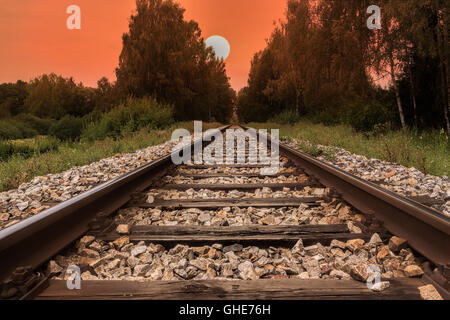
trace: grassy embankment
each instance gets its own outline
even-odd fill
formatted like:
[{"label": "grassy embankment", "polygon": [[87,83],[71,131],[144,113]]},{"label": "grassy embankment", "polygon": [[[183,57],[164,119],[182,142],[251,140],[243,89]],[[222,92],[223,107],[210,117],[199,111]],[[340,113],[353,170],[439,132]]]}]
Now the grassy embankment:
[{"label": "grassy embankment", "polygon": [[[183,122],[170,125],[164,129],[156,129],[145,127],[133,132],[122,132],[119,137],[107,137],[103,139],[78,141],[62,141],[49,136],[39,136],[35,138],[0,142],[0,192],[14,188],[25,182],[30,181],[33,177],[53,173],[61,172],[75,166],[82,166],[119,153],[126,153],[162,143],[169,140],[174,128],[185,128],[193,132],[193,122]],[[315,145],[336,146],[357,154],[401,164],[408,167],[415,167],[423,172],[435,175],[445,175],[450,176],[450,151],[447,137],[443,132],[431,131],[419,135],[412,131],[391,131],[383,134],[371,135],[356,132],[350,126],[342,125],[330,127],[305,121],[292,125],[283,125],[272,123],[249,123],[250,127],[267,129],[274,128],[280,129],[280,137],[294,138],[312,143],[301,143],[300,147],[308,153],[318,156],[320,153],[331,160],[335,155],[329,151],[322,153]],[[203,129],[222,126],[217,123],[204,124]]]},{"label": "grassy embankment", "polygon": [[[273,123],[251,123],[247,125],[254,128],[280,129],[280,137],[293,138],[309,142],[314,145],[334,146],[342,148],[350,152],[370,158],[375,158],[400,164],[409,167],[413,167],[425,173],[440,176],[445,175],[450,177],[450,151],[448,138],[444,131],[435,130],[419,133],[410,130],[390,131],[382,134],[372,135],[357,132],[348,125],[326,126],[306,121],[301,121],[294,125],[285,125]],[[318,149],[303,142],[299,147],[312,155],[316,155],[320,153]],[[325,157],[330,159],[334,158],[333,152],[326,152]]]},{"label": "grassy embankment", "polygon": [[[160,144],[171,139],[172,131],[177,128],[184,128],[193,131],[193,122],[180,122],[172,125],[162,130],[147,128],[143,128],[134,132],[123,132],[119,138],[108,137],[100,140],[79,142],[61,141],[52,137],[37,137],[28,139],[0,142],[0,154],[4,150],[0,160],[0,192],[18,187],[21,183],[29,181],[38,176],[61,172],[75,166],[83,166],[119,153],[128,153],[151,146]],[[219,123],[203,123],[203,129],[221,127]]]}]

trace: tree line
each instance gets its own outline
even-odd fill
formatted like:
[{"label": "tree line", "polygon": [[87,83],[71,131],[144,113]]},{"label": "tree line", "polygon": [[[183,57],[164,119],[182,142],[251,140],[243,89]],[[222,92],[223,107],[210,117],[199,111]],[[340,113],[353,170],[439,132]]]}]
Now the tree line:
[{"label": "tree line", "polygon": [[[231,116],[236,94],[229,84],[224,62],[216,57],[212,49],[206,47],[198,23],[184,20],[184,9],[172,0],[136,0],[136,9],[129,19],[129,31],[122,36],[123,47],[116,72],[117,81],[111,83],[105,76],[99,80],[96,88],[87,87],[71,78],[67,78],[54,74],[44,74],[27,82],[5,83],[0,85],[0,119],[5,126],[13,126],[26,131],[26,123],[37,122],[48,129],[55,122],[65,118],[65,123],[81,118],[98,120],[104,115],[122,104],[133,105],[128,99],[148,102],[150,98],[153,107],[157,100],[166,111],[166,106],[171,106],[173,120],[198,120],[227,122]],[[31,134],[24,133],[25,138]]]},{"label": "tree line", "polygon": [[[302,116],[328,124],[347,122],[359,130],[372,130],[381,126],[397,127],[444,128],[450,133],[450,126],[448,118],[449,96],[448,2],[443,0],[380,0],[376,1],[356,0],[339,1],[317,0],[288,0],[285,19],[278,24],[269,38],[265,49],[255,54],[252,60],[248,83],[238,94],[238,113],[241,121],[265,121],[269,120],[294,121]],[[380,30],[369,30],[367,26],[367,8],[375,3],[382,10],[382,24]]]},{"label": "tree line", "polygon": [[140,97],[150,93],[167,103],[172,103],[175,107],[176,116],[181,119],[197,119],[206,120],[213,119],[223,122],[228,121],[231,116],[232,108],[235,98],[235,92],[230,86],[223,61],[216,58],[212,48],[206,48],[198,24],[194,21],[185,21],[183,15],[185,10],[171,0],[137,0],[137,9],[130,19],[129,32],[123,35],[123,49],[120,57],[119,66],[116,71],[118,85],[125,94]]}]

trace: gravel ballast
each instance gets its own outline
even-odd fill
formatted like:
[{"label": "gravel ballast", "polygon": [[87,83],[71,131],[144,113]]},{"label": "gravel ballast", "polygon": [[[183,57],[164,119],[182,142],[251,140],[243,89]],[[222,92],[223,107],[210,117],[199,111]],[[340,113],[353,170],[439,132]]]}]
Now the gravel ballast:
[{"label": "gravel ballast", "polygon": [[[48,208],[57,203],[64,201],[89,190],[97,185],[115,178],[169,153],[175,143],[167,142],[162,144],[137,151],[133,153],[113,156],[85,166],[73,168],[64,172],[37,177],[30,182],[22,184],[19,188],[0,193],[0,230],[36,214]],[[331,147],[336,156],[332,162],[320,156],[319,158],[362,178],[374,182],[387,189],[404,196],[427,196],[439,201],[433,207],[450,217],[450,179],[445,176],[439,177],[425,174],[414,168],[408,168],[394,163],[390,163],[376,159],[369,159],[363,156],[353,154],[340,148]],[[270,182],[277,182],[298,181],[298,177],[293,180],[282,177],[264,179],[240,178],[227,181],[220,178],[212,179],[219,183]],[[185,179],[169,178],[169,180],[187,183],[193,180]],[[298,146],[298,141],[294,140],[288,143],[292,147],[301,150]],[[247,170],[241,172],[255,172],[255,169]],[[319,146],[319,148],[330,148],[330,147]],[[196,179],[196,183],[203,182]],[[186,168],[188,172],[193,172]],[[233,169],[233,173],[237,171]]]},{"label": "gravel ballast", "polygon": [[53,174],[49,174],[44,176],[36,177],[31,181],[20,185],[19,188],[0,193],[0,230],[12,225],[22,220],[32,216],[58,203],[62,202],[87,191],[100,184],[111,180],[134,170],[171,152],[176,143],[170,141],[159,145],[150,147],[127,154],[116,154],[116,155],[85,166],[75,167],[61,173]]},{"label": "gravel ballast", "polygon": [[374,234],[368,243],[361,239],[349,240],[345,242],[333,240],[329,246],[324,246],[319,243],[305,247],[300,239],[292,248],[275,247],[261,248],[254,246],[243,247],[240,243],[227,246],[218,243],[211,246],[193,247],[179,244],[169,250],[158,244],[141,242],[131,243],[126,235],[113,242],[98,241],[92,236],[86,236],[79,240],[72,252],[64,256],[58,256],[48,265],[49,271],[54,271],[56,279],[64,279],[68,276],[64,270],[71,265],[88,265],[89,267],[81,276],[82,280],[128,280],[141,281],[164,280],[196,280],[217,279],[242,280],[296,278],[305,279],[353,279],[364,282],[368,280],[373,269],[379,272],[384,280],[407,277],[418,277],[422,275],[421,258],[416,258],[403,239],[392,237],[387,243],[383,243],[378,234]]},{"label": "gravel ballast", "polygon": [[[327,149],[335,154],[335,159],[331,160],[319,155],[318,159],[327,162],[359,177],[365,180],[373,182],[384,188],[403,196],[410,197],[415,197],[426,196],[431,198],[437,200],[438,204],[433,204],[432,207],[450,217],[450,179],[446,176],[439,177],[423,173],[415,168],[410,168],[394,163],[384,161],[377,159],[370,159],[364,156],[353,154],[343,149],[334,147],[329,147],[318,145],[318,149]],[[301,145],[300,140],[291,139],[291,142],[284,142],[291,147],[300,151],[303,150],[298,146]]]}]

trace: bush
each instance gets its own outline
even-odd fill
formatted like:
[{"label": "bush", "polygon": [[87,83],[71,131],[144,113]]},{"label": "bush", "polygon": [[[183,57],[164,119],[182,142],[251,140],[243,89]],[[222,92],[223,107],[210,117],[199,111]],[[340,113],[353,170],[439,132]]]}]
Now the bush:
[{"label": "bush", "polygon": [[0,123],[0,140],[18,139],[22,138],[22,133],[20,129],[11,122],[7,120],[1,120]]},{"label": "bush", "polygon": [[34,129],[29,126],[25,123],[18,121],[14,121],[14,125],[18,127],[22,134],[21,139],[30,138],[38,135],[38,132]]},{"label": "bush", "polygon": [[390,125],[392,121],[392,117],[391,113],[388,108],[382,105],[375,101],[368,102],[362,101],[357,101],[347,106],[347,110],[345,119],[346,123],[352,126],[356,131],[363,132],[374,132],[381,133],[385,131]]},{"label": "bush", "polygon": [[295,111],[289,110],[285,110],[268,121],[271,122],[279,124],[293,124],[297,123],[300,119],[300,117]]},{"label": "bush", "polygon": [[38,132],[24,123],[13,119],[6,119],[0,121],[0,140],[10,140],[27,138],[32,137],[38,135]]},{"label": "bush", "polygon": [[55,137],[61,140],[74,140],[80,137],[82,130],[83,126],[83,122],[81,118],[78,118],[70,116],[65,116],[50,128],[49,133],[50,135]]},{"label": "bush", "polygon": [[108,137],[115,138],[122,136],[126,132],[134,132],[145,127],[149,129],[162,129],[170,126],[173,122],[173,108],[169,106],[160,104],[153,99],[147,98],[141,99],[130,99],[124,104],[103,115],[100,121],[93,122],[87,125],[86,129],[82,132],[82,139],[89,141],[104,139]]},{"label": "bush", "polygon": [[82,117],[84,123],[87,124],[94,122],[99,122],[102,118],[104,114],[105,113],[103,113],[97,109],[95,109],[95,110],[88,114]]},{"label": "bush", "polygon": [[327,126],[334,126],[342,123],[342,111],[337,108],[332,108],[318,112],[310,117],[311,121],[315,124],[319,124],[320,123]]},{"label": "bush", "polygon": [[51,126],[57,123],[57,121],[52,119],[42,119],[33,115],[29,114],[21,114],[17,116],[16,115],[15,119],[27,125],[38,132],[41,135],[47,135]]}]

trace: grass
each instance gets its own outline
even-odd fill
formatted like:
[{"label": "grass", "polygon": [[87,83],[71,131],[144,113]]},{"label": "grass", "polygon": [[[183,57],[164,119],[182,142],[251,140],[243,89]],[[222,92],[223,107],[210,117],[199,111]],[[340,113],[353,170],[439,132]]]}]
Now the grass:
[{"label": "grass", "polygon": [[[138,131],[123,134],[122,137],[116,139],[108,138],[102,140],[78,142],[59,142],[56,149],[50,150],[44,153],[36,153],[31,157],[26,157],[19,153],[12,154],[6,161],[0,161],[0,191],[4,191],[16,188],[22,183],[30,181],[35,177],[53,173],[57,173],[62,172],[75,166],[81,166],[89,164],[114,155],[118,153],[128,153],[151,146],[160,144],[171,139],[172,131],[177,128],[184,128],[193,131],[193,122],[181,122],[163,130],[156,130],[145,128]],[[220,127],[220,123],[203,123],[203,130]],[[31,140],[26,139],[16,143],[31,143]],[[45,139],[44,136],[39,139]]]},{"label": "grass", "polygon": [[125,103],[118,106],[106,113],[102,115],[101,120],[90,122],[81,134],[81,141],[94,141],[107,138],[107,137],[116,138],[122,135],[122,132],[133,132],[138,131],[142,128],[159,129],[164,129],[174,124],[173,115],[173,109],[171,106],[159,104],[156,100],[150,98],[134,99],[129,98]]},{"label": "grass", "polygon": [[48,152],[53,151],[58,149],[59,140],[53,137],[41,136],[37,136],[32,138],[4,141],[0,141],[0,161],[6,161],[10,158],[14,156],[19,156],[23,158],[28,158]]},{"label": "grass", "polygon": [[[334,160],[335,154],[329,149],[320,149],[315,145],[333,146],[345,149],[353,153],[401,164],[408,167],[414,167],[425,173],[450,176],[450,156],[448,138],[442,131],[430,131],[422,134],[412,131],[393,131],[376,135],[369,135],[356,132],[349,126],[343,125],[330,127],[305,121],[292,125],[281,125],[273,123],[250,123],[249,127],[271,129],[280,129],[280,138],[295,138],[300,140],[299,147],[306,152],[315,156],[321,155],[330,160]],[[125,133],[118,139],[108,138],[102,140],[77,142],[59,142],[53,138],[40,136],[30,139],[14,140],[1,143],[15,146],[14,152],[0,162],[0,192],[16,188],[22,183],[30,181],[37,176],[62,172],[75,166],[83,166],[114,155],[118,153],[129,153],[146,147],[160,144],[171,139],[171,135],[174,129],[183,128],[193,131],[193,122],[181,122],[163,130],[157,130],[144,128],[135,132]],[[220,127],[220,123],[203,123],[203,130]],[[20,153],[21,149],[32,150],[31,153]]]},{"label": "grass", "polygon": [[[339,147],[356,154],[400,164],[409,167],[413,167],[425,173],[440,176],[444,175],[450,176],[450,146],[447,135],[443,131],[433,130],[421,133],[411,130],[390,131],[378,134],[366,134],[357,132],[348,125],[328,126],[320,124],[314,124],[308,121],[301,121],[294,125],[282,125],[274,123],[251,123],[247,125],[254,128],[275,129],[280,129],[280,137],[294,138],[302,141],[300,147],[306,152],[318,156],[322,151],[310,144]],[[333,154],[325,151],[324,157],[333,159]]]}]

